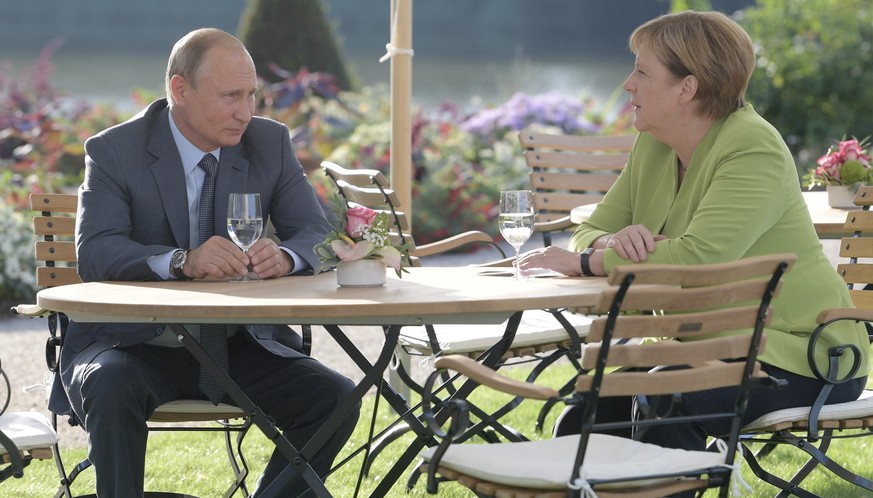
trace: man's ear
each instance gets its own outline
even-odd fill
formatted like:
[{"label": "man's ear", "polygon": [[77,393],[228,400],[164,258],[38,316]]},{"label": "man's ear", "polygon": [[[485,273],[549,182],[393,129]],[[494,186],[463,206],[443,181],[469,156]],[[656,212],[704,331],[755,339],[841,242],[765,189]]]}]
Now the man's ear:
[{"label": "man's ear", "polygon": [[170,90],[176,104],[182,104],[184,101],[185,95],[189,88],[189,85],[186,79],[182,76],[177,74],[172,76],[170,80]]}]

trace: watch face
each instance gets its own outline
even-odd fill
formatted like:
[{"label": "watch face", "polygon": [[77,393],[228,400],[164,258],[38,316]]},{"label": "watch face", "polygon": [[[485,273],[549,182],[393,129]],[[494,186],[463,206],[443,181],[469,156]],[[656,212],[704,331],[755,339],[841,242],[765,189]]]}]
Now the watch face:
[{"label": "watch face", "polygon": [[184,265],[186,258],[186,253],[183,251],[178,251],[174,253],[171,259],[171,265],[175,268],[180,268]]}]

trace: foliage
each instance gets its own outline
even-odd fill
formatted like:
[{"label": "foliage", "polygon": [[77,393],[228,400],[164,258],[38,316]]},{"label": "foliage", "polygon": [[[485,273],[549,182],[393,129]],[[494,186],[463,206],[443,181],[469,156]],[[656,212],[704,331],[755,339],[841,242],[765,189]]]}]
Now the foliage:
[{"label": "foliage", "polygon": [[84,140],[97,132],[122,121],[121,116],[108,104],[92,104],[62,95],[55,91],[50,82],[51,71],[50,58],[53,51],[61,45],[57,41],[46,46],[35,64],[16,79],[8,76],[12,68],[7,64],[0,65],[0,173],[2,182],[0,192],[5,202],[23,208],[27,206],[28,194],[32,192],[53,192],[81,184],[84,168]]},{"label": "foliage", "polygon": [[404,261],[409,261],[408,249],[405,243],[399,244],[392,243],[390,232],[391,223],[387,212],[378,212],[367,207],[358,205],[350,208],[338,192],[331,197],[331,203],[335,215],[332,219],[333,231],[330,232],[325,240],[314,248],[320,262],[318,271],[323,271],[335,266],[342,261],[352,261],[364,259],[380,259],[395,270],[398,276],[402,278],[403,266]]},{"label": "foliage", "polygon": [[745,9],[739,20],[755,42],[757,49],[757,68],[749,85],[748,98],[758,111],[780,131],[795,154],[800,171],[808,171],[813,155],[809,152],[823,149],[828,139],[846,132],[851,135],[865,136],[873,132],[873,116],[864,104],[873,101],[873,72],[868,70],[873,62],[873,7],[868,0],[759,0],[756,6]]},{"label": "foliage", "polygon": [[35,263],[33,249],[35,238],[29,221],[21,212],[17,211],[10,204],[3,204],[0,208],[0,233],[4,234],[0,242],[0,302],[17,301],[12,304],[17,304],[21,302],[32,302],[35,295]]},{"label": "foliage", "polygon": [[8,64],[0,64],[0,195],[3,201],[3,234],[0,275],[0,301],[13,299],[30,300],[35,292],[33,233],[30,222],[28,199],[30,192],[56,192],[73,188],[82,182],[84,167],[84,142],[86,138],[103,129],[120,122],[121,118],[112,106],[105,104],[95,105],[64,96],[55,91],[50,82],[51,70],[50,55],[61,44],[54,42],[45,47],[36,63],[17,78],[9,76],[12,67]]},{"label": "foliage", "polygon": [[247,47],[255,64],[258,74],[272,81],[276,79],[269,65],[281,66],[293,72],[307,67],[314,72],[321,72],[335,75],[339,86],[346,91],[355,88],[354,79],[342,56],[341,51],[333,36],[333,31],[326,17],[322,0],[250,0],[240,20],[239,38]]},{"label": "foliage", "polygon": [[805,181],[810,187],[832,185],[841,185],[850,186],[852,190],[856,190],[860,186],[873,182],[873,169],[870,164],[871,158],[867,154],[868,137],[859,142],[855,137],[847,141],[845,137],[829,147],[826,153],[817,160],[817,167],[804,177]]}]

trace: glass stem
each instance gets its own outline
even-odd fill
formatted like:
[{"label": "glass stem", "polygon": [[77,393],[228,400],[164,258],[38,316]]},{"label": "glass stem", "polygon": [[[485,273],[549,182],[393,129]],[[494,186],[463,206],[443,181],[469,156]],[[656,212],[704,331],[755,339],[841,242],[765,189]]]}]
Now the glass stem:
[{"label": "glass stem", "polygon": [[519,264],[520,248],[515,248],[515,265],[514,263],[515,269],[515,278],[516,280],[520,280],[520,270],[518,264]]}]

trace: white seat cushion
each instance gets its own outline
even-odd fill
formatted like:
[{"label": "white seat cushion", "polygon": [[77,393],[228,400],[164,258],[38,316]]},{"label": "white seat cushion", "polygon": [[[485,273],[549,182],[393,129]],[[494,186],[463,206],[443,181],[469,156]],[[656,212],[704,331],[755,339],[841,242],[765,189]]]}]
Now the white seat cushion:
[{"label": "white seat cushion", "polygon": [[[0,418],[0,430],[15,443],[20,450],[27,450],[50,447],[58,441],[58,436],[46,417],[42,414],[37,412],[14,412],[3,414]],[[7,450],[0,445],[0,454],[6,454]]]},{"label": "white seat cushion", "polygon": [[[494,345],[504,334],[507,322],[497,325],[484,324],[461,325],[435,325],[435,331],[443,353],[448,354],[459,354],[483,351]],[[530,310],[523,313],[512,347],[516,348],[568,340],[568,333],[551,313],[541,310]],[[433,354],[427,335],[425,327],[404,327],[401,331],[399,342],[401,346],[410,347],[425,355]],[[579,337],[587,336],[592,318],[588,316],[565,312],[564,316],[574,327]]]},{"label": "white seat cushion", "polygon": [[[511,443],[479,444],[460,444],[449,446],[439,465],[482,480],[511,486],[541,489],[566,489],[571,476],[572,469],[579,442],[579,435],[571,435],[546,440]],[[667,473],[693,471],[716,467],[724,467],[725,453],[671,449],[615,436],[591,433],[583,467],[587,480],[611,479],[632,476],[654,476]],[[649,480],[628,484],[634,486],[650,485],[663,479]],[[429,461],[436,447],[425,450],[421,457]]]},{"label": "white seat cushion", "polygon": [[185,399],[181,399],[168,402],[161,405],[155,410],[155,414],[170,413],[199,414],[205,413],[206,414],[215,413],[217,414],[238,412],[242,418],[246,413],[241,409],[235,406],[223,403],[216,405],[207,400]]},{"label": "white seat cushion", "polygon": [[[819,420],[830,420],[853,419],[873,416],[873,390],[865,390],[861,395],[858,400],[836,404],[824,405],[820,411]],[[811,406],[778,410],[764,415],[747,424],[741,431],[746,432],[753,432],[776,424],[807,420]]]}]

